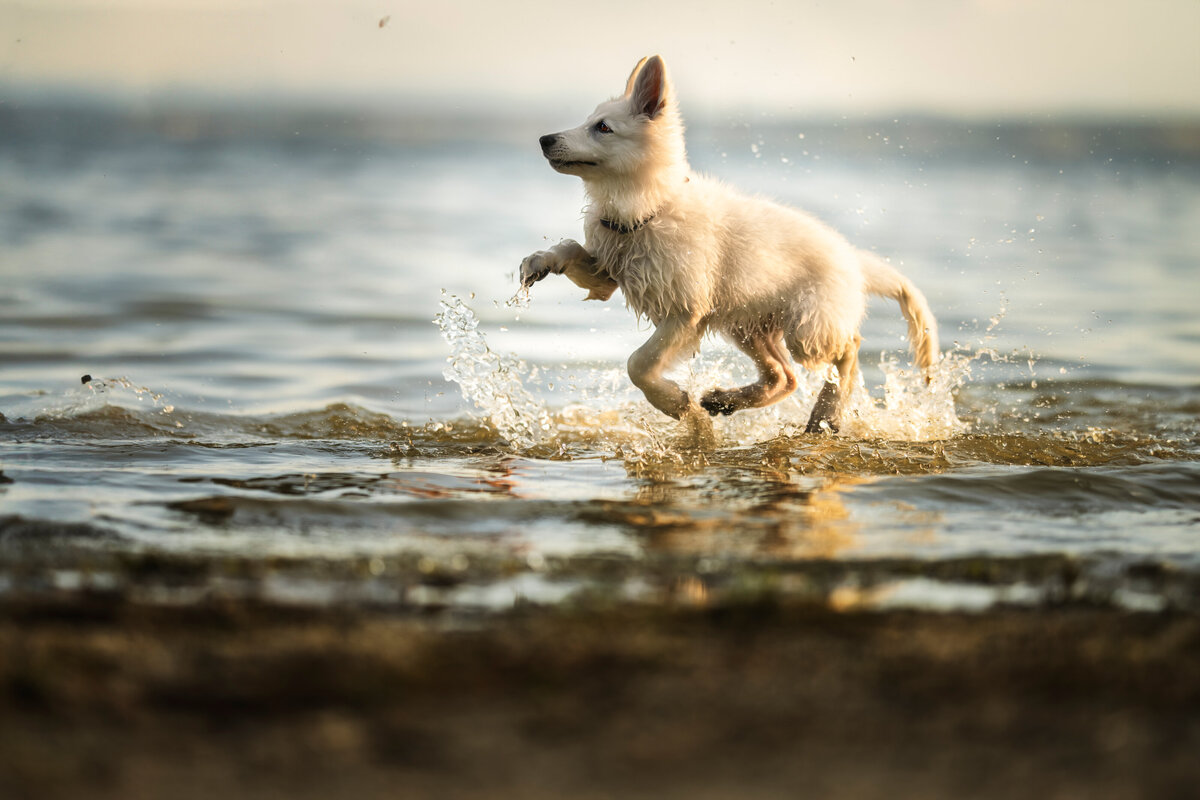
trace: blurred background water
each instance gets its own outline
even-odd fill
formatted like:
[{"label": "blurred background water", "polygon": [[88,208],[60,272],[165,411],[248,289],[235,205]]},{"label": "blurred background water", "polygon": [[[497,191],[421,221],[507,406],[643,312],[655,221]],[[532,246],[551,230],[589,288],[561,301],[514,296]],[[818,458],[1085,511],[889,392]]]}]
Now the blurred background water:
[{"label": "blurred background water", "polygon": [[[464,569],[499,557],[505,565],[473,576],[463,602],[496,603],[530,595],[554,601],[570,594],[554,567],[593,557],[631,565],[630,586],[664,558],[713,565],[890,559],[930,564],[961,558],[1081,557],[1103,565],[1151,564],[1184,575],[1200,574],[1200,276],[1200,127],[1184,122],[1024,119],[990,124],[925,117],[808,119],[730,114],[690,119],[689,148],[694,168],[817,214],[861,246],[891,257],[924,291],[941,323],[946,376],[926,397],[907,371],[903,326],[894,305],[873,302],[865,327],[858,421],[836,438],[800,434],[815,388],[810,380],[793,401],[717,422],[715,442],[699,441],[649,408],[624,378],[624,359],[650,333],[620,303],[589,303],[565,280],[538,283],[526,308],[508,306],[521,257],[565,237],[581,238],[581,185],[544,165],[536,138],[574,123],[582,108],[530,117],[438,111],[426,114],[240,105],[156,107],[50,101],[0,106],[0,539],[10,556],[0,587],[33,586],[46,575],[14,566],[59,549],[259,559],[412,559]],[[679,375],[697,388],[746,377],[746,367],[726,344],[713,340]],[[514,409],[533,428],[519,429],[503,414]]]}]

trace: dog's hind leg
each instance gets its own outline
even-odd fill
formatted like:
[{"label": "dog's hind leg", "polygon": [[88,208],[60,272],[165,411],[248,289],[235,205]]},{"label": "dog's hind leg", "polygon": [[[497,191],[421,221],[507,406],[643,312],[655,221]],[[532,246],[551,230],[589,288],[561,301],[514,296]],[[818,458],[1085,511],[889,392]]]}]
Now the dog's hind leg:
[{"label": "dog's hind leg", "polygon": [[823,384],[805,429],[806,433],[819,433],[826,429],[832,432],[837,432],[840,425],[842,411],[853,385],[854,376],[857,371],[858,355],[861,337],[856,334],[842,354],[832,361],[837,370],[839,378],[837,383],[827,381]]},{"label": "dog's hind leg", "polygon": [[756,383],[733,389],[714,389],[707,392],[699,403],[710,415],[729,414],[742,409],[766,406],[779,401],[795,390],[797,382],[782,348],[782,332],[777,331],[764,334],[740,336],[732,342],[752,359],[758,371],[759,379]]},{"label": "dog's hind leg", "polygon": [[663,377],[663,372],[668,369],[682,357],[694,354],[698,348],[701,336],[700,325],[693,319],[669,318],[659,323],[649,340],[634,352],[628,360],[628,372],[631,379],[655,408],[676,419],[681,418],[688,409],[690,401],[687,394],[674,382]]}]

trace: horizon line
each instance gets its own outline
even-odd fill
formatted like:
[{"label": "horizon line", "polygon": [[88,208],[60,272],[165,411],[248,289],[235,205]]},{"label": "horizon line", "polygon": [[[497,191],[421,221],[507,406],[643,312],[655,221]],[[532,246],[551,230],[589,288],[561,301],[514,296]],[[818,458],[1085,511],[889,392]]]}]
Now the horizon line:
[{"label": "horizon line", "polygon": [[[234,111],[252,106],[264,111],[326,113],[369,113],[373,116],[394,117],[407,114],[468,118],[472,117],[515,118],[532,114],[542,117],[561,113],[582,116],[587,109],[573,107],[560,112],[558,107],[567,102],[564,98],[519,96],[499,98],[493,95],[439,94],[396,89],[360,90],[304,90],[255,87],[228,91],[192,86],[160,86],[149,88],[97,86],[81,82],[11,82],[0,79],[0,107],[35,106],[71,106],[131,110],[147,106],[164,111]],[[1172,125],[1200,124],[1200,110],[1184,108],[1120,108],[1096,106],[1064,106],[1053,108],[1042,105],[953,108],[922,104],[888,107],[865,107],[823,104],[806,108],[775,105],[768,106],[722,102],[681,103],[686,118],[709,121],[721,118],[755,117],[758,123],[769,123],[772,119],[826,121],[924,119],[971,123],[1033,121],[1085,124],[1091,122],[1139,122]],[[407,108],[378,108],[380,103],[402,105]]]}]

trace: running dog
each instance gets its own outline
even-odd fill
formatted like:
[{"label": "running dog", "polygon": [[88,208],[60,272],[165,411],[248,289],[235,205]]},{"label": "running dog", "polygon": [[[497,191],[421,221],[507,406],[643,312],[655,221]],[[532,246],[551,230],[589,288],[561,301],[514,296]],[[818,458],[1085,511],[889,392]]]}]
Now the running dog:
[{"label": "running dog", "polygon": [[526,257],[519,268],[522,285],[527,287],[553,273],[563,275],[589,292],[586,299],[606,300],[620,287],[630,309],[654,324],[654,333],[628,360],[628,375],[654,407],[677,420],[695,406],[684,390],[663,375],[677,360],[694,355],[705,332],[721,333],[754,361],[758,381],[738,388],[711,388],[698,403],[710,416],[770,405],[789,395],[798,385],[787,356],[808,369],[835,365],[838,376],[827,376],[807,423],[807,432],[836,431],[857,367],[861,323],[868,293],[896,299],[906,321],[915,362],[927,371],[939,356],[936,322],[921,291],[881,258],[856,248],[828,226],[805,213],[741,193],[713,179],[692,172],[686,158],[683,125],[664,62],[658,55],[640,60],[629,77],[623,95],[600,104],[580,127],[540,137],[541,150],[555,171],[582,178],[588,201],[584,219],[586,247],[570,239]]}]

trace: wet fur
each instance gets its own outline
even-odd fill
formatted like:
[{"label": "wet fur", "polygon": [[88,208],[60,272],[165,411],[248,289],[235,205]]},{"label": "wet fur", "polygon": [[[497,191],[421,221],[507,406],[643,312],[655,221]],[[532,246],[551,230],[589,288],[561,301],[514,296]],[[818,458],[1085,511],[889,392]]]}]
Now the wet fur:
[{"label": "wet fur", "polygon": [[839,380],[825,383],[808,422],[808,431],[835,430],[857,366],[860,327],[868,293],[896,298],[907,321],[916,363],[928,370],[938,356],[936,323],[921,292],[885,261],[855,248],[831,228],[803,212],[739,192],[711,178],[692,172],[687,162],[683,126],[663,60],[658,55],[638,62],[622,95],[601,104],[580,127],[541,137],[542,151],[555,170],[582,177],[588,199],[584,222],[586,246],[570,240],[527,257],[521,264],[521,281],[527,286],[551,273],[562,274],[589,291],[588,298],[606,300],[620,287],[630,308],[656,325],[653,336],[629,358],[629,376],[656,408],[677,419],[695,407],[692,398],[662,374],[680,359],[694,355],[705,332],[719,332],[751,357],[758,371],[758,380],[748,386],[707,391],[698,404],[711,415],[772,404],[792,393],[797,384],[787,356],[808,369],[836,365]]}]

